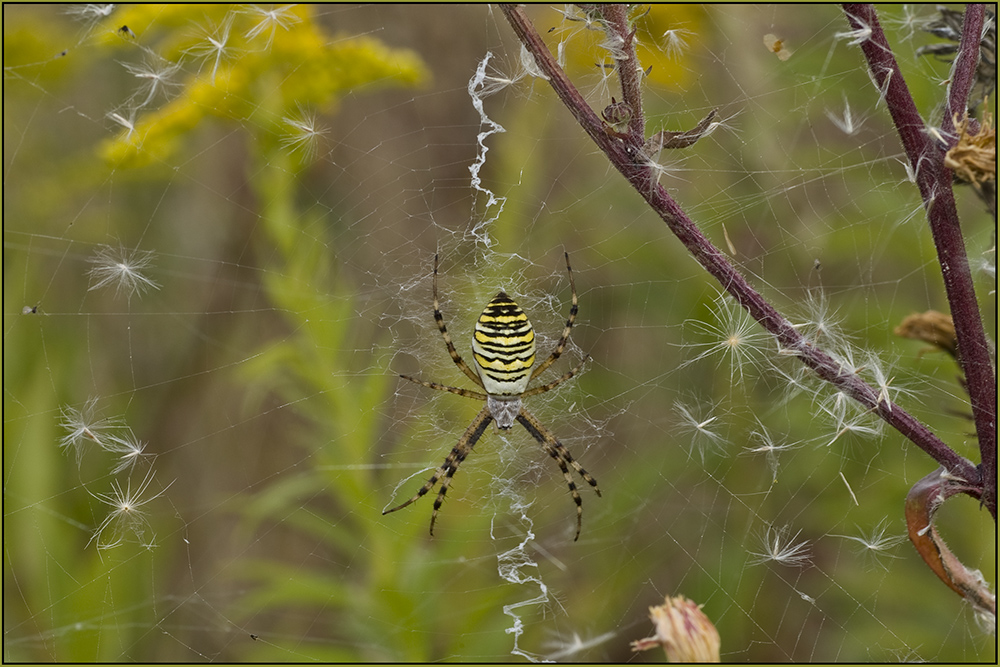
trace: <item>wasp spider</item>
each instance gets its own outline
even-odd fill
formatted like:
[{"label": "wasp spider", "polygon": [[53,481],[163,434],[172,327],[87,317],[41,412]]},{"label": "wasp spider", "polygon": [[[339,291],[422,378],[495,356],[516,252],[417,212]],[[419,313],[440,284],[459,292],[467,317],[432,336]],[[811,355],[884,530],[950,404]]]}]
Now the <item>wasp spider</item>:
[{"label": "wasp spider", "polygon": [[586,355],[579,365],[553,381],[529,389],[528,384],[551,366],[562,355],[579,308],[569,258],[566,252],[566,263],[572,294],[572,306],[562,334],[554,350],[548,358],[532,370],[535,360],[535,336],[532,326],[523,310],[503,291],[499,292],[486,307],[475,325],[472,348],[478,374],[467,365],[456,350],[446,327],[439,305],[437,287],[438,259],[435,255],[433,282],[433,298],[434,318],[451,358],[461,371],[486,393],[421,380],[405,375],[400,377],[429,388],[449,392],[486,403],[440,466],[412,498],[394,508],[384,511],[383,515],[403,508],[418,500],[441,481],[441,486],[433,506],[429,530],[432,536],[436,518],[454,474],[493,420],[502,431],[510,429],[515,421],[521,424],[555,461],[562,471],[577,508],[576,532],[574,541],[579,538],[582,524],[582,500],[568,467],[572,467],[601,496],[596,480],[575,460],[565,446],[523,406],[521,399],[548,391],[575,375],[587,360]]}]

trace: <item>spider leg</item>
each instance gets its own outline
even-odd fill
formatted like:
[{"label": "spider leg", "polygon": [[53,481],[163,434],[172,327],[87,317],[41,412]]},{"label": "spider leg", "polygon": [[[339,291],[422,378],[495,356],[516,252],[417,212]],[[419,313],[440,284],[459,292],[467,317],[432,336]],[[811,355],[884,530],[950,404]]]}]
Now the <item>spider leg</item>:
[{"label": "spider leg", "polygon": [[569,316],[561,336],[552,354],[532,372],[531,379],[533,379],[549,368],[562,354],[567,342],[578,311],[578,301],[571,267],[569,259],[568,252],[565,253],[566,263],[572,295],[572,303]]},{"label": "spider leg", "polygon": [[577,374],[584,366],[586,362],[590,359],[590,355],[586,355],[577,366],[555,380],[546,384],[535,387],[524,392],[521,396],[523,398],[546,392]]},{"label": "spider leg", "polygon": [[459,369],[477,385],[483,388],[483,381],[464,361],[456,349],[447,330],[439,305],[438,291],[437,287],[438,265],[438,255],[435,253],[432,293],[433,291],[433,300],[434,316],[435,322],[444,340],[450,356]]},{"label": "spider leg", "polygon": [[465,397],[485,401],[488,395],[482,393],[470,390],[443,385],[439,383],[425,381],[406,375],[400,374],[400,377],[420,385],[433,389],[445,391]]},{"label": "spider leg", "polygon": [[577,508],[577,527],[574,541],[578,540],[582,526],[582,499],[573,478],[570,474],[567,465],[571,466],[583,479],[593,487],[598,496],[601,496],[596,480],[576,461],[562,443],[528,411],[522,407],[520,412],[516,419],[541,445],[557,463],[563,473]]},{"label": "spider leg", "polygon": [[433,535],[433,529],[438,512],[444,500],[448,488],[454,475],[462,463],[483,434],[493,418],[488,408],[484,407],[479,413],[453,448],[446,458],[442,466],[436,469],[432,476],[413,497],[401,504],[391,509],[383,511],[383,515],[400,510],[418,500],[427,493],[444,477],[437,497],[434,503],[430,526],[430,534]]}]

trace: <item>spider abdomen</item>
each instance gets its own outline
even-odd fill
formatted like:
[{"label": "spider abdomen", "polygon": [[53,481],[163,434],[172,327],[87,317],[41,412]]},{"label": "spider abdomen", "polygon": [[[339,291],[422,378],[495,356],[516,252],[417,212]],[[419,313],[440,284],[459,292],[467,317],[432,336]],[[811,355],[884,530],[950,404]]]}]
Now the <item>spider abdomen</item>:
[{"label": "spider abdomen", "polygon": [[472,347],[475,361],[486,392],[495,396],[516,396],[524,392],[531,377],[531,368],[535,360],[535,338],[533,328],[524,311],[505,292],[500,292],[486,307],[476,323]]}]

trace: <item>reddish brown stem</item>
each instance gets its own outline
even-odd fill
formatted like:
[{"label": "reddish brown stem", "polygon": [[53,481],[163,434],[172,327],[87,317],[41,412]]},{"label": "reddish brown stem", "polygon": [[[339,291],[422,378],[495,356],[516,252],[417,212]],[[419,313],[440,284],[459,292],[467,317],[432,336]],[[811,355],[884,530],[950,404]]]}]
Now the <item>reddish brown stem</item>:
[{"label": "reddish brown stem", "polygon": [[621,4],[599,5],[609,29],[609,35],[613,35],[620,43],[622,59],[615,59],[623,94],[623,101],[631,107],[632,113],[629,125],[629,139],[632,144],[642,145],[645,129],[645,124],[641,93],[641,71],[633,43],[635,32],[629,27],[627,18],[628,8]]}]

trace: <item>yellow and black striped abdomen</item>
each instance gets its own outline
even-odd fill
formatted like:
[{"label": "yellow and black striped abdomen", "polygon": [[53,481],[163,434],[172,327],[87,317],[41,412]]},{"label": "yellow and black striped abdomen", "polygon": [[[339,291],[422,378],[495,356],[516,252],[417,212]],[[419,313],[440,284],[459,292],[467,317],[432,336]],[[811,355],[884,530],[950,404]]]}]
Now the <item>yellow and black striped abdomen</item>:
[{"label": "yellow and black striped abdomen", "polygon": [[498,396],[515,396],[524,392],[530,379],[530,371],[535,359],[535,338],[532,326],[523,310],[505,292],[500,292],[486,307],[476,323],[473,341],[473,353],[481,379],[488,394]]}]

